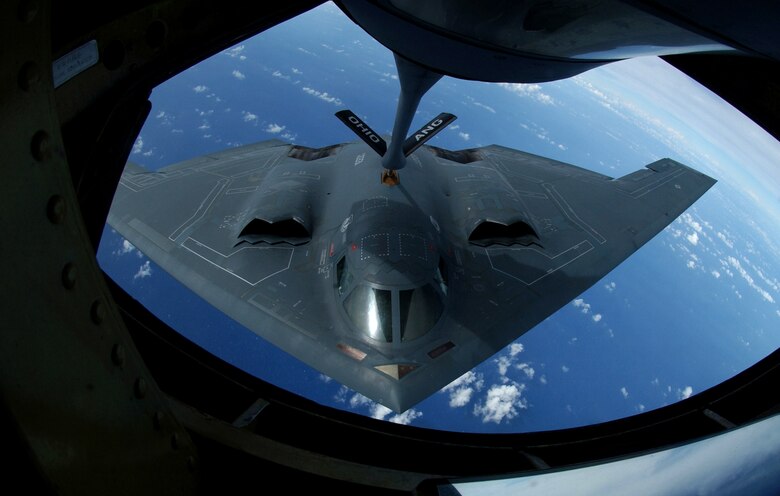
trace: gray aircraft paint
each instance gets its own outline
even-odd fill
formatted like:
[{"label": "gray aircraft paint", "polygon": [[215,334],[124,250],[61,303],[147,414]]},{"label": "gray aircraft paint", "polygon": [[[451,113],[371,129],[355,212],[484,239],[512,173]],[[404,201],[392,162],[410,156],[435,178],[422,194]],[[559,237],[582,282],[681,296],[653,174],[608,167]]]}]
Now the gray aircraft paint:
[{"label": "gray aircraft paint", "polygon": [[[202,156],[151,173],[129,162],[121,179],[108,219],[112,227],[191,290],[250,330],[327,375],[397,412],[405,411],[494,354],[590,287],[665,227],[713,185],[715,180],[672,160],[662,159],[618,180],[568,164],[495,145],[453,152],[425,145],[412,153],[396,187],[380,184],[381,158],[360,142],[312,150],[273,140]],[[345,309],[361,308],[360,303],[385,308],[384,314],[365,308],[366,326],[357,326]],[[403,316],[407,338],[401,340]]]}]

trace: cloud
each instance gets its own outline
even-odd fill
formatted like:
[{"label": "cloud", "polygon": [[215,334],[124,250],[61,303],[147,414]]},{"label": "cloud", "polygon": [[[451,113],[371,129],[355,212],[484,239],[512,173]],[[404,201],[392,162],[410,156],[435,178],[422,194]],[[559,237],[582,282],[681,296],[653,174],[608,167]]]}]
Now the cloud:
[{"label": "cloud", "polygon": [[572,303],[575,307],[580,309],[582,313],[586,314],[590,311],[591,307],[591,305],[585,302],[583,298],[577,298],[579,299],[575,299]]},{"label": "cloud", "polygon": [[417,410],[412,408],[400,414],[394,415],[387,419],[390,422],[398,424],[407,425],[411,424],[415,420],[423,416],[423,413]]},{"label": "cloud", "polygon": [[243,73],[237,70],[233,70],[232,73],[232,75],[236,78],[240,80],[244,80],[246,77]]},{"label": "cloud", "polygon": [[514,384],[508,384],[494,385],[488,390],[484,402],[477,403],[474,407],[474,415],[481,417],[483,423],[492,422],[498,424],[505,420],[509,420],[516,417],[519,413],[519,409],[527,409],[527,401],[521,396],[526,386],[512,383]]},{"label": "cloud", "polygon": [[463,132],[459,132],[459,137],[465,141],[469,141],[470,139],[470,134],[468,133]]},{"label": "cloud", "polygon": [[540,376],[539,380],[541,384],[547,384],[548,382],[546,375],[541,375],[543,376]]},{"label": "cloud", "polygon": [[720,278],[721,274],[716,270],[712,270],[711,273],[716,279]]},{"label": "cloud", "polygon": [[610,282],[604,286],[607,291],[611,292],[615,291],[616,287],[616,283],[614,282]]},{"label": "cloud", "polygon": [[693,391],[693,390],[691,386],[686,386],[685,388],[677,390],[678,399],[683,400],[688,398],[692,395]]},{"label": "cloud", "polygon": [[694,260],[688,260],[687,264],[686,265],[688,268],[693,269],[696,267],[696,264]]},{"label": "cloud", "polygon": [[324,382],[326,383],[330,383],[332,380],[332,378],[326,375],[321,373],[320,375],[319,373],[319,379]]},{"label": "cloud", "polygon": [[337,106],[341,106],[343,102],[339,99],[330,95],[326,92],[322,92],[309,87],[305,87],[301,89],[308,94],[316,97],[326,102],[331,103]]},{"label": "cloud", "polygon": [[771,303],[774,303],[774,299],[770,293],[761,287],[756,284],[754,280],[747,271],[735,257],[729,255],[728,262],[741,276],[748,284],[752,288],[758,292],[765,300]]},{"label": "cloud", "polygon": [[139,135],[134,144],[131,153],[134,154],[138,154],[142,152],[144,143],[142,137]]},{"label": "cloud", "polygon": [[476,101],[473,101],[475,102],[471,102],[476,106],[482,108],[494,114],[496,113],[496,110],[493,108],[489,106]]},{"label": "cloud", "polygon": [[[126,239],[123,239],[122,243],[119,249],[113,251],[113,254],[119,256],[126,254],[131,253],[136,250],[136,247]],[[138,256],[141,257],[144,255],[139,251],[137,251]]]},{"label": "cloud", "polygon": [[256,121],[257,119],[257,115],[247,111],[242,111],[243,119],[245,122],[249,122]]},{"label": "cloud", "polygon": [[284,130],[287,126],[281,126],[275,123],[271,123],[265,128],[265,132],[273,134],[277,134]]},{"label": "cloud", "polygon": [[150,266],[150,261],[147,260],[143,265],[141,265],[136,273],[133,277],[134,281],[136,279],[150,277],[152,274],[152,270]]},{"label": "cloud", "polygon": [[208,87],[204,85],[198,85],[194,87],[193,86],[193,91],[195,91],[197,93],[202,93],[208,90]]},{"label": "cloud", "polygon": [[541,85],[537,84],[515,83],[499,83],[498,86],[503,88],[522,97],[527,97],[535,100],[540,103],[547,105],[554,105],[555,103],[554,99],[549,95],[543,92]]},{"label": "cloud", "polygon": [[277,70],[275,70],[272,74],[272,76],[287,80],[290,80],[290,76],[288,75],[286,75]]},{"label": "cloud", "polygon": [[626,387],[621,387],[620,390],[621,395],[626,399],[629,397],[629,394]]},{"label": "cloud", "polygon": [[699,238],[697,231],[692,233],[686,236],[686,238],[688,242],[695,246],[698,244]]},{"label": "cloud", "polygon": [[592,317],[592,318],[594,322],[598,322],[602,319],[602,315],[600,314],[594,314]]},{"label": "cloud", "polygon": [[731,249],[733,249],[734,245],[733,241],[731,239],[727,237],[727,235],[722,232],[717,232],[716,235],[725,245]]},{"label": "cloud", "polygon": [[515,368],[523,372],[529,380],[533,379],[535,374],[535,370],[527,363],[521,363],[516,365],[515,364]]},{"label": "cloud", "polygon": [[561,368],[564,373],[566,373],[570,371],[570,368],[568,366],[564,365],[563,364]]},{"label": "cloud", "polygon": [[241,44],[243,45],[235,46],[222,53],[232,58],[238,58],[244,61],[246,57],[241,53],[245,50],[245,45]]},{"label": "cloud", "polygon": [[453,408],[462,407],[469,403],[474,392],[482,389],[484,382],[481,375],[470,370],[440,390],[442,392],[449,393],[449,406]]},{"label": "cloud", "polygon": [[[393,413],[391,409],[383,405],[377,403],[359,393],[354,393],[349,400],[349,406],[354,409],[365,408],[368,410],[368,415],[375,419],[384,420],[395,423],[407,425],[424,414],[420,411],[413,409],[408,410],[400,414],[396,414],[386,418]],[[340,389],[336,396],[337,401],[345,401],[342,399],[338,397],[344,398],[349,390],[342,386],[344,392]]]},{"label": "cloud", "polygon": [[297,75],[303,74],[303,72],[302,71],[298,69],[293,67],[294,68],[291,68],[292,73],[296,74]]},{"label": "cloud", "polygon": [[520,343],[515,342],[509,345],[509,352],[511,356],[515,356],[520,353],[524,351],[524,346]]}]

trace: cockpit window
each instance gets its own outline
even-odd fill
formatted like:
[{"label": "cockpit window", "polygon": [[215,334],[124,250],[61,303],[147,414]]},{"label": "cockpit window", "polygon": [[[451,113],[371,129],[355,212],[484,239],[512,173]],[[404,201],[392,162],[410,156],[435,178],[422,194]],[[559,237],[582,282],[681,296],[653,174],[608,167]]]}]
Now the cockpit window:
[{"label": "cockpit window", "polygon": [[415,289],[399,291],[401,341],[408,341],[421,337],[435,325],[442,313],[443,306],[437,293],[430,284]]},{"label": "cockpit window", "polygon": [[370,337],[377,340],[392,341],[392,315],[391,292],[387,290],[376,289],[362,284],[356,287],[344,301],[344,308],[355,326]]},{"label": "cockpit window", "polygon": [[337,264],[336,268],[338,289],[339,295],[344,295],[351,283],[353,278],[352,274],[346,267],[346,257],[342,257]]}]

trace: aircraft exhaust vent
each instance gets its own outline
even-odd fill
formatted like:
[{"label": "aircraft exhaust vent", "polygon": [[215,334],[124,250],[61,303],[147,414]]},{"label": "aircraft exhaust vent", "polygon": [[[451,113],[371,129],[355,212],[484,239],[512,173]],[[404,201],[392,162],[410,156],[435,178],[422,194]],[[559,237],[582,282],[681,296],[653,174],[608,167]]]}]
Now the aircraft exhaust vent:
[{"label": "aircraft exhaust vent", "polygon": [[310,241],[311,235],[303,224],[298,220],[293,218],[280,220],[275,222],[269,222],[263,219],[255,218],[246,225],[239,234],[239,242],[244,241],[253,244],[262,242],[270,244],[286,243],[292,245],[300,245]]},{"label": "aircraft exhaust vent", "polygon": [[312,161],[317,160],[337,154],[342,145],[339,144],[321,148],[313,148],[297,145],[291,146],[287,156],[293,158],[300,160],[307,161]]},{"label": "aircraft exhaust vent", "polygon": [[432,151],[435,156],[454,162],[465,164],[483,160],[483,154],[477,149],[468,149],[453,151],[428,145],[428,148]]},{"label": "aircraft exhaust vent", "polygon": [[526,245],[535,244],[539,245],[539,237],[530,225],[522,221],[518,221],[507,225],[500,223],[486,220],[480,223],[471,233],[468,239],[470,243],[481,246],[486,246],[497,244],[509,246],[516,244]]}]

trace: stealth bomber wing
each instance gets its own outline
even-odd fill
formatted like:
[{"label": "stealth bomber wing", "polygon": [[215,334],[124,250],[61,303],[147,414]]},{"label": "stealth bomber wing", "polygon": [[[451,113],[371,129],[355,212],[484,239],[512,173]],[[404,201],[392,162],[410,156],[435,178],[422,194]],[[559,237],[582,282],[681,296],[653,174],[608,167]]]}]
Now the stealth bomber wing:
[{"label": "stealth bomber wing", "polygon": [[670,159],[662,159],[618,180],[550,159],[499,146],[454,151],[424,145],[409,153],[400,184],[389,187],[377,180],[382,161],[366,141],[313,149],[273,140],[202,156],[152,173],[130,164],[123,174],[108,218],[111,226],[191,290],[252,331],[316,369],[397,412],[404,411],[487,359],[598,281],[683,212],[715,183],[711,178]]}]

